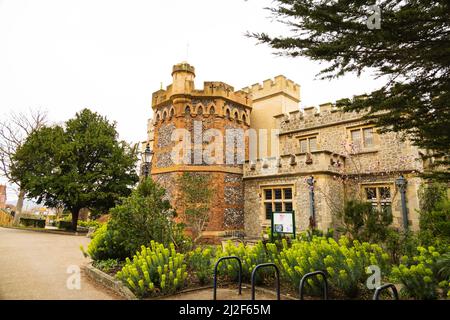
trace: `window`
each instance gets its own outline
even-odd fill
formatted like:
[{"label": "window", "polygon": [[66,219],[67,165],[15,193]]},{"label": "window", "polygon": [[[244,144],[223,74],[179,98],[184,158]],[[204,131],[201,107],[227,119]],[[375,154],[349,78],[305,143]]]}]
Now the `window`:
[{"label": "window", "polygon": [[367,147],[372,147],[373,145],[373,128],[365,128],[364,130],[363,128],[364,146]]},{"label": "window", "polygon": [[375,134],[374,127],[360,127],[362,128],[352,129],[350,132],[351,139],[353,144],[358,148],[370,148],[374,146],[375,144]]},{"label": "window", "polygon": [[363,186],[365,195],[367,201],[372,203],[373,206],[378,209],[383,211],[387,210],[391,211],[392,209],[391,187],[388,185],[379,185],[375,186]]},{"label": "window", "polygon": [[351,133],[351,137],[353,144],[357,147],[361,147],[361,133],[360,129],[356,129],[358,130],[352,130]]},{"label": "window", "polygon": [[271,187],[263,189],[263,202],[265,213],[266,219],[272,219],[272,213],[274,212],[293,211],[293,205],[292,203],[293,199],[293,194],[292,187],[284,187]]},{"label": "window", "polygon": [[300,152],[303,153],[309,153],[317,150],[317,136],[310,136],[312,137],[301,138],[300,141]]}]

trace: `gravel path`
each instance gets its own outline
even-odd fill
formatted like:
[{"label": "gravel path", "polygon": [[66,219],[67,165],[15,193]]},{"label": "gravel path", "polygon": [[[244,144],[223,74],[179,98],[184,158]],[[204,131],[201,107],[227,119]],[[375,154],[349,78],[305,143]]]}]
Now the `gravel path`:
[{"label": "gravel path", "polygon": [[[92,282],[81,272],[80,289],[69,289],[67,284],[69,277],[74,280],[74,273],[68,273],[68,270],[76,270],[89,262],[82,254],[80,248],[81,244],[86,248],[90,240],[86,237],[82,236],[60,235],[41,232],[4,228],[0,228],[0,299],[41,299],[56,300],[65,299],[88,300],[119,299],[114,294],[109,292],[104,288]],[[76,280],[68,282],[76,285]]]}]

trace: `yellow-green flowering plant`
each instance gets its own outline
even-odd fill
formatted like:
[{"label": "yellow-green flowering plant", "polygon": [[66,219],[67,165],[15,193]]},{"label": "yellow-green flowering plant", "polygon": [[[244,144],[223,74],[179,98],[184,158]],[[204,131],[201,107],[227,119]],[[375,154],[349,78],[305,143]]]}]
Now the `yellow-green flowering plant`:
[{"label": "yellow-green flowering plant", "polygon": [[[283,241],[283,246],[280,252],[274,244],[268,244],[267,247],[271,260],[275,262],[279,267],[284,280],[288,283],[292,285],[293,289],[298,290],[299,283],[302,277],[307,273],[319,270],[325,271],[328,277],[328,281],[333,289],[342,293],[346,296],[351,298],[356,297],[360,289],[364,287],[368,276],[366,273],[367,267],[371,265],[377,265],[381,270],[383,274],[387,274],[389,267],[389,257],[379,245],[356,241],[350,242],[348,238],[343,237],[336,241],[332,238],[318,237],[312,237],[310,241],[305,241],[299,240],[293,241],[291,246],[287,246],[287,242]],[[320,292],[321,286],[318,279],[314,279],[308,282],[308,287],[314,292]]]},{"label": "yellow-green flowering plant", "polygon": [[198,247],[194,250],[190,251],[187,256],[188,258],[188,262],[189,270],[193,272],[196,276],[198,280],[201,285],[211,283],[213,275],[213,270],[216,260],[216,254],[217,248],[212,246],[207,248]]},{"label": "yellow-green flowering plant", "polygon": [[[450,290],[448,283],[448,279],[446,280],[439,281],[437,263],[441,257],[441,253],[437,251],[435,247],[430,246],[428,247],[417,247],[419,254],[413,257],[403,256],[401,259],[401,264],[393,268],[391,276],[392,281],[402,283],[402,288],[401,293],[408,297],[425,300],[432,299],[437,299],[441,295],[446,296]],[[446,250],[447,252],[450,248],[449,246]]]},{"label": "yellow-green flowering plant", "polygon": [[[220,258],[226,256],[238,256],[241,260],[243,272],[242,276],[242,280],[249,283],[251,279],[251,274],[253,270],[258,264],[269,262],[269,257],[267,254],[265,246],[261,241],[254,245],[245,245],[241,243],[237,246],[230,241],[222,248],[218,248],[216,255],[216,261]],[[233,260],[224,260],[219,266],[218,271],[219,275],[225,275],[231,280],[236,280],[238,276],[239,268],[237,261]],[[273,274],[273,270],[264,269],[259,272],[256,278],[258,283],[271,274]]]},{"label": "yellow-green flowering plant", "polygon": [[141,246],[141,251],[136,253],[132,260],[127,257],[125,266],[115,276],[131,289],[137,296],[142,297],[148,296],[159,293],[166,294],[172,293],[184,287],[187,278],[186,265],[184,262],[184,255],[176,252],[174,245],[172,243],[168,249],[163,245],[151,240],[150,247]]}]

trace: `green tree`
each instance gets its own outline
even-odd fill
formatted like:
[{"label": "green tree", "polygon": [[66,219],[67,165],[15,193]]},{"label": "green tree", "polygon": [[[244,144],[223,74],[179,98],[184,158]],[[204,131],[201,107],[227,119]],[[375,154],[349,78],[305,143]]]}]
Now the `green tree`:
[{"label": "green tree", "polygon": [[190,229],[193,235],[194,242],[196,242],[200,239],[205,228],[209,220],[209,214],[213,192],[210,186],[210,179],[207,175],[201,174],[197,174],[185,172],[179,177],[178,182],[180,189],[180,203],[183,210],[183,217],[186,224]]},{"label": "green tree", "polygon": [[72,228],[76,230],[80,208],[87,208],[106,211],[115,205],[121,197],[129,195],[132,187],[138,180],[135,170],[135,164],[137,160],[136,150],[123,141],[118,141],[118,135],[114,123],[110,123],[106,118],[85,108],[62,126],[44,127],[33,132],[17,150],[13,158],[12,175],[22,182],[22,186],[27,192],[27,197],[37,199],[38,203],[43,203],[47,206],[54,207],[61,205],[72,213]]},{"label": "green tree", "polygon": [[375,71],[376,75],[385,77],[389,80],[383,87],[359,99],[343,99],[337,105],[347,111],[365,111],[367,119],[380,126],[382,132],[391,130],[406,132],[417,146],[433,151],[425,155],[439,157],[432,167],[434,171],[430,176],[448,181],[450,177],[450,43],[450,2],[446,0],[411,0],[407,1],[391,0],[275,0],[273,7],[268,8],[278,20],[288,25],[291,34],[284,36],[272,36],[265,33],[253,33],[249,35],[277,50],[278,54],[295,57],[302,56],[328,64],[319,74],[321,78],[337,78],[351,72]]}]

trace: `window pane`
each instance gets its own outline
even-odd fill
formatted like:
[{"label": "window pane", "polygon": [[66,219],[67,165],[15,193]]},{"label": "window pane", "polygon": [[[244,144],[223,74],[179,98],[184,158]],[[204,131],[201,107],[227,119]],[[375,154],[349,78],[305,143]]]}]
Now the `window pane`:
[{"label": "window pane", "polygon": [[282,209],[282,203],[280,202],[276,203],[275,204],[275,210],[276,212],[280,212],[284,211]]},{"label": "window pane", "polygon": [[265,197],[263,198],[268,199],[272,199],[272,190],[270,189],[265,189],[264,191]]},{"label": "window pane", "polygon": [[304,139],[300,140],[300,151],[301,153],[305,153],[308,152],[307,145],[307,139]]},{"label": "window pane", "polygon": [[369,188],[365,188],[366,194],[366,199],[370,201],[375,201],[377,200],[376,195],[376,188],[368,187]]},{"label": "window pane", "polygon": [[365,147],[369,147],[373,146],[373,128],[367,128],[363,130],[364,138],[364,145]]},{"label": "window pane", "polygon": [[355,145],[359,147],[361,144],[361,133],[359,129],[351,131],[351,137],[352,141]]},{"label": "window pane", "polygon": [[389,200],[391,199],[391,195],[390,188],[388,187],[379,187],[378,190],[380,196],[380,200]]},{"label": "window pane", "polygon": [[282,189],[274,189],[275,197],[275,199],[282,199]]},{"label": "window pane", "polygon": [[317,138],[315,137],[309,139],[309,150],[310,152],[318,150],[317,149]]},{"label": "window pane", "polygon": [[386,202],[388,203],[381,203],[381,210],[385,213],[393,214],[392,213],[392,207],[390,202]]},{"label": "window pane", "polygon": [[265,205],[265,213],[266,219],[272,219],[272,203],[267,203],[263,204]]},{"label": "window pane", "polygon": [[290,202],[285,202],[285,211],[292,211],[292,203]]},{"label": "window pane", "polygon": [[291,188],[288,188],[284,189],[284,199],[292,199],[292,190]]}]

